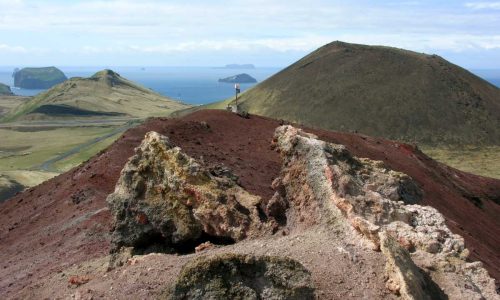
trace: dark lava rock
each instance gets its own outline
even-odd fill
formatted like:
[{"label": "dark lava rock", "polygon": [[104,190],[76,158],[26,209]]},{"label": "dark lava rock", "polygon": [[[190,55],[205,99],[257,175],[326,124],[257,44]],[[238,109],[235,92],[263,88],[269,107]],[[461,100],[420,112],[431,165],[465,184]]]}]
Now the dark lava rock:
[{"label": "dark lava rock", "polygon": [[13,73],[14,81],[14,86],[27,89],[47,89],[53,86],[63,82],[67,80],[66,75],[62,71],[55,67],[43,67],[41,68],[24,68]]},{"label": "dark lava rock", "polygon": [[202,257],[185,264],[174,286],[165,293],[164,299],[285,299],[315,299],[314,288],[309,271],[298,262],[289,258],[265,256],[242,255],[230,253],[212,257]]}]

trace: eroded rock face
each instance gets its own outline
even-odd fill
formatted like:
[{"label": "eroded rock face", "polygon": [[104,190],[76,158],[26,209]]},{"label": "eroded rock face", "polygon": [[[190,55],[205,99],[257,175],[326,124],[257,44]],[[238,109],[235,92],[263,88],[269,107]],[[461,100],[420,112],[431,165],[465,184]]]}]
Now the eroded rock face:
[{"label": "eroded rock face", "polygon": [[194,241],[203,235],[224,238],[234,241],[269,231],[271,227],[260,220],[258,209],[260,198],[247,192],[235,183],[235,177],[217,167],[212,172],[181,151],[179,147],[173,146],[166,137],[154,132],[149,132],[139,147],[135,149],[136,153],[130,159],[122,171],[114,192],[108,196],[107,200],[115,219],[114,240],[115,246],[149,247],[153,243],[161,247],[173,247]]},{"label": "eroded rock face", "polygon": [[408,252],[391,236],[384,232],[380,232],[381,246],[381,250],[386,258],[386,278],[387,276],[386,286],[390,291],[400,295],[405,299],[447,299],[443,292],[433,281],[425,277],[429,276],[423,272],[416,266]]},{"label": "eroded rock face", "polygon": [[[281,175],[273,183],[276,193],[270,201],[263,202],[264,211],[271,216],[277,216],[286,212],[286,224],[292,231],[317,224],[324,224],[334,230],[347,231],[354,230],[375,250],[382,249],[387,258],[387,271],[388,285],[392,291],[409,299],[436,298],[440,296],[439,289],[430,289],[434,281],[449,297],[459,299],[493,299],[498,296],[495,291],[494,280],[490,277],[480,263],[466,263],[468,252],[464,247],[463,238],[453,233],[446,227],[444,217],[434,208],[417,205],[422,195],[420,189],[407,175],[384,168],[383,163],[354,157],[341,145],[337,145],[318,140],[316,136],[304,132],[291,126],[280,126],[275,133],[275,146],[282,156],[283,164]],[[431,275],[419,277],[418,269]],[[396,240],[399,248],[395,248],[392,240]],[[411,282],[418,279],[422,284]]]},{"label": "eroded rock face", "polygon": [[184,266],[173,288],[166,292],[165,299],[275,299],[306,300],[315,298],[310,272],[299,263],[292,259],[276,257],[229,254],[224,254],[219,256],[209,257],[202,257],[194,260]]}]

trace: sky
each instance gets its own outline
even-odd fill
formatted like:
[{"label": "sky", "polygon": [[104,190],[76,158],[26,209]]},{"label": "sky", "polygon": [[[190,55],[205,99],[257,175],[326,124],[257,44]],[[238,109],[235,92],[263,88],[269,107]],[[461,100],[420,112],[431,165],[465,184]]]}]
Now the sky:
[{"label": "sky", "polygon": [[233,63],[252,63],[259,67],[282,67],[290,64],[322,45],[337,40],[363,44],[392,46],[441,56],[463,67],[475,69],[500,69],[500,1],[338,1],[316,0],[226,0],[118,1],[88,0],[84,1],[56,0],[52,1],[0,0],[0,66],[195,66],[217,66]]}]

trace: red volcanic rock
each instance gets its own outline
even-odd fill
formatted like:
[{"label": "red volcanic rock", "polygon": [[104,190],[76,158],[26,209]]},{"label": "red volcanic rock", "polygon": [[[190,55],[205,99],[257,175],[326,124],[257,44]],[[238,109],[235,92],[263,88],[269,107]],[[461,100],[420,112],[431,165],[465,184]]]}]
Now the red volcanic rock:
[{"label": "red volcanic rock", "polygon": [[[150,119],[143,124],[129,130],[110,147],[79,166],[36,187],[31,188],[0,204],[0,257],[0,298],[14,298],[36,287],[40,279],[76,264],[106,255],[111,247],[112,218],[105,200],[114,189],[125,163],[134,153],[133,149],[139,145],[147,132],[154,131],[167,136],[173,144],[180,147],[187,155],[208,165],[222,164],[238,177],[238,183],[249,192],[265,199],[271,199],[275,192],[271,186],[272,182],[280,174],[281,162],[279,154],[271,148],[274,131],[280,125],[280,121],[255,116],[245,119],[225,111],[205,110],[177,119]],[[322,140],[344,145],[352,155],[383,161],[388,168],[409,175],[423,191],[421,205],[429,205],[439,210],[452,232],[462,236],[473,260],[481,260],[485,267],[494,278],[500,278],[500,207],[500,180],[468,174],[446,166],[431,159],[414,147],[396,142],[354,134],[312,129],[305,129]],[[279,215],[279,205],[274,208]]]},{"label": "red volcanic rock", "polygon": [[[321,224],[321,227],[338,232],[337,244],[343,237],[357,245],[368,243],[373,250],[382,250],[386,263],[387,287],[396,294],[401,294],[403,299],[439,299],[448,297],[454,299],[492,299],[496,297],[495,282],[480,263],[469,263],[466,259],[469,253],[464,247],[463,237],[452,233],[446,225],[443,217],[435,208],[420,205],[422,192],[406,174],[387,169],[383,162],[352,156],[344,146],[321,141],[314,135],[288,125],[277,127],[275,135],[276,147],[283,159],[283,167],[277,180],[277,196],[287,203],[286,218],[286,225],[293,234],[299,228],[306,228],[312,224]],[[407,242],[398,243],[399,240],[406,240],[414,246],[410,254],[406,249]],[[464,289],[465,284],[476,286],[474,290]],[[425,270],[424,277],[420,270]]]}]

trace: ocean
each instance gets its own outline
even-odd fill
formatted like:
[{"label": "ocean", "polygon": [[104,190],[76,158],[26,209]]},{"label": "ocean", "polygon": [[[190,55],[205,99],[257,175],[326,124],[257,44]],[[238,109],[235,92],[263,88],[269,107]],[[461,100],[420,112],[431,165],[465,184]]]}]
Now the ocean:
[{"label": "ocean", "polygon": [[[246,73],[257,79],[259,83],[281,70],[281,68],[230,69],[211,67],[59,67],[69,77],[88,77],[101,70],[106,68],[114,70],[124,77],[151,89],[165,96],[191,104],[205,104],[225,99],[234,95],[234,85],[226,83],[219,83],[218,79],[242,73]],[[490,82],[500,88],[500,70],[472,70],[470,71]],[[12,86],[13,82],[12,73],[14,67],[0,67],[0,82]],[[29,90],[16,88],[12,88],[13,92],[18,95],[33,96],[44,90]],[[255,85],[255,84],[241,84],[241,90],[243,91]]]},{"label": "ocean", "polygon": [[[250,75],[260,82],[266,79],[281,70],[281,68],[230,69],[210,67],[58,67],[65,73],[68,78],[75,77],[88,77],[101,70],[106,69],[111,69],[126,78],[153,90],[165,96],[191,104],[205,104],[225,99],[235,95],[234,84],[224,83],[219,83],[218,79],[227,77],[242,73],[246,73]],[[13,79],[12,77],[13,67],[0,67],[0,82],[8,85],[13,86]],[[30,90],[11,87],[12,91],[17,95],[32,96],[45,90]],[[242,92],[255,85],[255,83],[250,84],[241,84],[240,87]]]}]

